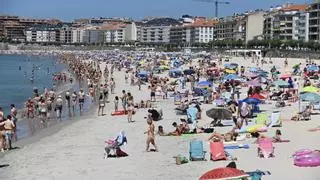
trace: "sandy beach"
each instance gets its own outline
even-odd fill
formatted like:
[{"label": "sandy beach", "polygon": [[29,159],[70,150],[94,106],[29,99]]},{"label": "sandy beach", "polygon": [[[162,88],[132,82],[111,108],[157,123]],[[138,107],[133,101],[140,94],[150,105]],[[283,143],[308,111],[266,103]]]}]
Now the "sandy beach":
[{"label": "sandy beach", "polygon": [[[224,167],[231,161],[219,161],[215,162],[209,160],[209,153],[206,154],[207,161],[197,161],[177,166],[173,157],[180,154],[189,158],[189,142],[194,139],[203,141],[205,145],[205,150],[209,152],[209,144],[207,140],[210,134],[198,134],[174,137],[170,136],[166,137],[156,136],[156,143],[159,148],[159,152],[146,152],[145,147],[147,123],[146,124],[147,109],[139,109],[133,117],[134,123],[127,123],[127,116],[111,116],[114,104],[108,103],[105,109],[107,116],[97,116],[97,109],[80,120],[74,119],[75,122],[63,124],[55,130],[44,129],[55,133],[43,134],[43,137],[39,137],[30,142],[26,141],[20,149],[14,150],[0,157],[0,164],[9,164],[8,167],[0,168],[0,179],[17,180],[60,180],[67,179],[72,180],[85,179],[108,179],[115,180],[144,179],[167,180],[174,179],[195,180],[208,171],[220,167]],[[312,115],[311,121],[288,121],[298,110],[298,101],[291,105],[280,109],[283,121],[281,129],[284,139],[290,139],[290,143],[275,143],[275,158],[262,159],[257,156],[257,144],[253,144],[254,139],[247,139],[241,144],[249,144],[250,149],[231,150],[232,155],[237,157],[237,168],[246,171],[254,171],[258,169],[264,171],[270,171],[271,175],[262,177],[263,179],[318,180],[320,179],[320,167],[296,167],[293,163],[292,153],[300,149],[320,149],[319,132],[309,132],[308,129],[314,128],[320,125],[319,121],[320,115]],[[129,157],[103,159],[105,140],[116,138],[120,130],[124,130],[127,134],[128,144],[122,147],[123,151],[128,152]],[[115,71],[116,93],[110,96],[108,100],[113,100],[115,95],[120,95],[122,89],[132,93],[136,102],[149,99],[149,91],[144,84],[140,92],[137,86],[126,85],[124,79],[125,71]],[[167,100],[157,99],[156,108],[162,108],[164,113],[163,120],[155,122],[156,127],[162,125],[166,131],[173,131],[172,123],[184,117],[176,115],[172,97]],[[205,111],[211,108],[209,104],[201,105],[203,111],[202,118],[199,122],[200,126],[212,122],[210,118],[205,115]],[[256,66],[249,61],[235,56],[231,61],[246,66]],[[270,112],[275,109],[275,102],[262,104],[260,109]],[[295,64],[300,63],[305,64],[305,59],[288,59],[290,69]],[[273,59],[274,65],[281,66],[281,72],[288,71],[283,67],[284,59]],[[231,127],[219,127],[214,130],[220,133],[229,131]],[[264,134],[272,137],[278,128],[273,128]],[[271,64],[266,64],[262,68],[266,70],[270,69]],[[247,89],[243,88],[242,95],[243,99]]]}]

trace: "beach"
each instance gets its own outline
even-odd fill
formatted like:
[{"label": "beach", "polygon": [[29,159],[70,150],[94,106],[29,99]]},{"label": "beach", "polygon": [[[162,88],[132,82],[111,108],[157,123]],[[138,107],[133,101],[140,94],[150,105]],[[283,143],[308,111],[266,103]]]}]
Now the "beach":
[{"label": "beach", "polygon": [[[72,123],[61,124],[59,127],[43,129],[42,137],[35,137],[31,140],[14,144],[21,148],[13,150],[0,157],[0,164],[9,164],[8,167],[0,168],[0,179],[18,180],[23,179],[28,180],[39,179],[43,180],[64,179],[74,180],[79,179],[99,179],[103,178],[110,179],[155,179],[160,180],[181,179],[192,180],[197,179],[206,172],[215,168],[226,166],[231,161],[211,161],[209,157],[209,145],[208,138],[210,134],[197,134],[177,136],[156,136],[156,143],[160,152],[146,152],[145,149],[147,137],[144,133],[147,128],[146,118],[148,109],[138,109],[133,117],[134,123],[128,123],[126,116],[110,116],[113,109],[113,103],[106,103],[105,116],[97,116],[97,107],[81,118],[72,120]],[[320,167],[294,167],[292,155],[299,149],[320,149],[319,132],[311,132],[307,130],[319,126],[320,115],[312,115],[312,120],[296,122],[288,120],[299,111],[298,102],[293,103],[289,106],[280,109],[275,107],[275,103],[261,105],[261,109],[270,112],[276,108],[282,112],[283,126],[279,128],[272,128],[265,134],[272,137],[277,129],[281,129],[284,139],[289,139],[290,143],[275,143],[275,158],[259,158],[257,154],[257,144],[253,143],[254,139],[247,139],[241,144],[249,144],[250,148],[231,151],[232,155],[237,157],[237,168],[246,171],[254,171],[258,169],[264,171],[270,171],[271,175],[263,176],[263,179],[320,180]],[[143,85],[140,92],[137,86],[131,86],[125,83],[125,71],[115,71],[114,76],[116,83],[115,94],[110,95],[109,100],[113,100],[115,95],[120,96],[122,89],[132,93],[136,102],[149,99],[149,91],[147,85]],[[103,159],[105,140],[114,139],[121,130],[125,130],[128,140],[128,144],[120,148],[129,154],[129,157]],[[173,122],[185,117],[176,115],[174,108],[173,97],[166,100],[158,98],[155,106],[162,109],[164,113],[163,120],[155,122],[155,127],[162,125],[166,131],[171,131]],[[191,162],[181,165],[177,165],[173,157],[179,155],[189,157],[189,144],[190,140],[203,140],[204,148],[207,152],[206,157],[207,161]],[[203,110],[202,119],[198,121],[200,126],[209,123],[213,120],[205,115],[205,111],[211,108],[211,104],[205,104],[201,106]],[[229,61],[246,66],[256,66],[251,61],[236,56]],[[280,71],[284,73],[287,70],[283,67],[284,59],[273,59],[274,64],[281,67]],[[301,62],[305,63],[305,59],[288,59],[289,67]],[[218,127],[214,130],[221,133],[229,131],[232,127]],[[245,97],[247,89],[243,87],[241,97]],[[271,65],[267,64],[262,68],[268,70]],[[106,64],[99,65],[104,68]]]}]

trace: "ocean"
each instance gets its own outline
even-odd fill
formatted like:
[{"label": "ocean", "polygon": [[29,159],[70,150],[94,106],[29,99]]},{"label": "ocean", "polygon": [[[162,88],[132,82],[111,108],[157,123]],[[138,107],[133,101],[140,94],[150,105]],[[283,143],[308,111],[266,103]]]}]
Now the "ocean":
[{"label": "ocean", "polygon": [[[22,113],[21,109],[23,108],[25,102],[28,98],[33,96],[33,89],[36,87],[41,95],[45,87],[46,88],[51,89],[54,85],[52,75],[58,72],[65,72],[69,75],[71,75],[67,70],[66,65],[57,62],[57,57],[41,56],[15,55],[0,55],[0,106],[3,107],[6,116],[10,111],[10,105],[14,103],[17,108],[19,113]],[[39,120],[36,116],[35,120],[25,119],[27,118],[21,119],[21,116],[18,116],[17,131],[17,138],[22,139],[27,138],[42,130],[39,127]],[[81,87],[85,89],[83,83],[79,84],[79,82],[75,81],[72,84],[68,83],[61,85],[55,87],[56,93],[64,95],[64,92],[68,90],[71,92],[75,91],[77,92]],[[69,117],[68,111],[65,108],[62,113],[62,121],[60,121],[53,119],[47,122],[47,129],[61,123],[67,123],[67,121],[75,118],[79,119],[79,110],[77,107],[76,112],[76,117]],[[87,112],[92,106],[92,102],[86,99],[84,106],[84,111]],[[33,77],[33,83],[31,80]]]},{"label": "ocean", "polygon": [[[52,74],[54,73],[63,71],[67,67],[62,64],[58,64],[55,58],[56,57],[40,56],[14,55],[0,55],[0,106],[3,107],[5,112],[9,112],[10,104],[15,104],[18,109],[22,108],[24,103],[28,98],[32,96],[33,89],[37,87],[41,93],[44,88],[49,88],[53,87]],[[33,83],[30,81],[33,75]],[[34,74],[32,72],[34,68]]]}]

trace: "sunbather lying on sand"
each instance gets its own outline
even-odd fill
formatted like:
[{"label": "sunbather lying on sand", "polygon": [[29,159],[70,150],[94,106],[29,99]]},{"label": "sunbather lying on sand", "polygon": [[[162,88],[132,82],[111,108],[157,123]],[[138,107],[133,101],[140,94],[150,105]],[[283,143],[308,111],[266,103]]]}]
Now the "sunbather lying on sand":
[{"label": "sunbather lying on sand", "polygon": [[208,141],[212,141],[216,142],[221,141],[229,142],[232,141],[236,141],[236,139],[238,135],[239,134],[233,131],[223,134],[218,133],[214,132],[208,139]]}]

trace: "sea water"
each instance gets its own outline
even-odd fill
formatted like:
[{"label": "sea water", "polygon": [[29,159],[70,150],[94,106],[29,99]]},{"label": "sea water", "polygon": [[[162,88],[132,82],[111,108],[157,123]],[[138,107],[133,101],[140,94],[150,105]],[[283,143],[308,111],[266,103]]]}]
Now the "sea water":
[{"label": "sea water", "polygon": [[15,104],[18,109],[22,108],[24,103],[27,99],[33,95],[33,89],[36,88],[42,93],[45,87],[49,89],[53,87],[52,74],[63,71],[65,69],[65,65],[57,63],[56,58],[47,56],[38,56],[16,55],[0,55],[0,106],[3,107],[5,112],[9,112],[10,104]]}]

